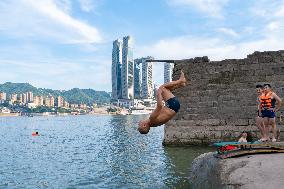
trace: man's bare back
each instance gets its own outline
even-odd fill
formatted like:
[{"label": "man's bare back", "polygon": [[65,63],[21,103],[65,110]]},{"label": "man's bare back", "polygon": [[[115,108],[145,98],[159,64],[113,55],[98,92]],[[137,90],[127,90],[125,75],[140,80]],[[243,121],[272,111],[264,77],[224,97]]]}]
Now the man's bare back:
[{"label": "man's bare back", "polygon": [[[148,119],[140,121],[138,129],[141,134],[146,134],[150,131],[150,127],[154,127],[159,126],[164,124],[174,117],[180,108],[180,104],[177,98],[173,95],[171,91],[174,89],[182,87],[186,85],[186,80],[183,72],[181,70],[181,74],[179,80],[174,81],[164,84],[160,86],[157,92],[157,106],[155,110],[153,111]],[[164,106],[163,102],[164,100],[165,104]]]},{"label": "man's bare back", "polygon": [[172,110],[167,107],[164,106],[161,110],[158,110],[157,114],[159,115],[155,116],[152,116],[152,113],[149,118],[150,122],[150,127],[154,127],[162,125],[167,122],[173,117],[176,115],[176,112]]}]

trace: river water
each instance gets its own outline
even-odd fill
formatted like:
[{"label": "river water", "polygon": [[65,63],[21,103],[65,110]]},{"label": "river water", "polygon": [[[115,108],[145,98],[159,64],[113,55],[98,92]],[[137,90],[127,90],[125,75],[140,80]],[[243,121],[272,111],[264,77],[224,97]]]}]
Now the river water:
[{"label": "river water", "polygon": [[[28,117],[0,117],[0,188],[94,188],[190,188],[188,179],[191,163],[194,158],[202,153],[210,151],[210,148],[202,147],[165,147],[162,145],[164,126],[152,128],[148,135],[142,135],[136,130],[138,121],[146,116],[137,116],[131,115],[127,116],[89,115],[84,116]],[[32,136],[33,131],[38,131],[40,136]]]}]

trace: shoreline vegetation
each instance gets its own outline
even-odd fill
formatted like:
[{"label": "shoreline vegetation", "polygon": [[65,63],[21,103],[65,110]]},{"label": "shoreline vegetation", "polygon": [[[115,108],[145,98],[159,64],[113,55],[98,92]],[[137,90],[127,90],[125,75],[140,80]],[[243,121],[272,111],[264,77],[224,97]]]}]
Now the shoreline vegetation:
[{"label": "shoreline vegetation", "polygon": [[144,101],[142,100],[135,102],[131,105],[119,104],[119,105],[112,103],[110,93],[103,91],[96,91],[92,89],[80,89],[76,88],[66,91],[37,88],[27,83],[15,83],[7,82],[0,85],[0,116],[26,116],[30,117],[35,116],[43,116],[66,115],[96,115],[100,114],[105,115],[116,115],[145,114],[149,114],[152,112],[154,104],[149,104],[149,99],[144,106]]}]

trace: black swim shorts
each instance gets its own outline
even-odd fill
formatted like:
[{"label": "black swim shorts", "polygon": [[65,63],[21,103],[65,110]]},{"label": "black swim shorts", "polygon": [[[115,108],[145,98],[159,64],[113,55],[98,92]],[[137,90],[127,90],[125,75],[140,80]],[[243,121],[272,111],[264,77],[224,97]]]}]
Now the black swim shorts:
[{"label": "black swim shorts", "polygon": [[177,113],[178,112],[180,108],[180,104],[177,98],[175,97],[173,97],[169,99],[165,102],[165,106],[171,109]]}]

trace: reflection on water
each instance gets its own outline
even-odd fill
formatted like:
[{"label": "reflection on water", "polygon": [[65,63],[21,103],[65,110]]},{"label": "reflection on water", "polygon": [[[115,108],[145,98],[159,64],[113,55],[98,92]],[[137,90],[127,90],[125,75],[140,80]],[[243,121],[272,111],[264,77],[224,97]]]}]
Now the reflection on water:
[{"label": "reflection on water", "polygon": [[210,147],[208,147],[202,146],[204,147],[195,146],[192,146],[188,147],[165,147],[164,149],[165,155],[168,159],[167,169],[168,173],[168,177],[165,181],[166,185],[170,187],[171,189],[174,185],[174,188],[190,188],[189,175],[191,170],[191,164],[194,159],[195,158],[203,153],[205,153],[214,150]]},{"label": "reflection on water", "polygon": [[[133,116],[78,116],[56,117],[20,117],[8,118],[0,117],[0,188],[189,188],[188,178],[189,174],[189,169],[192,159],[201,153],[211,149],[206,148],[186,148],[162,147],[163,133],[163,127],[152,128],[148,135],[141,135],[137,130],[137,122],[146,116]],[[41,136],[35,137],[31,136],[32,131],[38,131]]]}]

